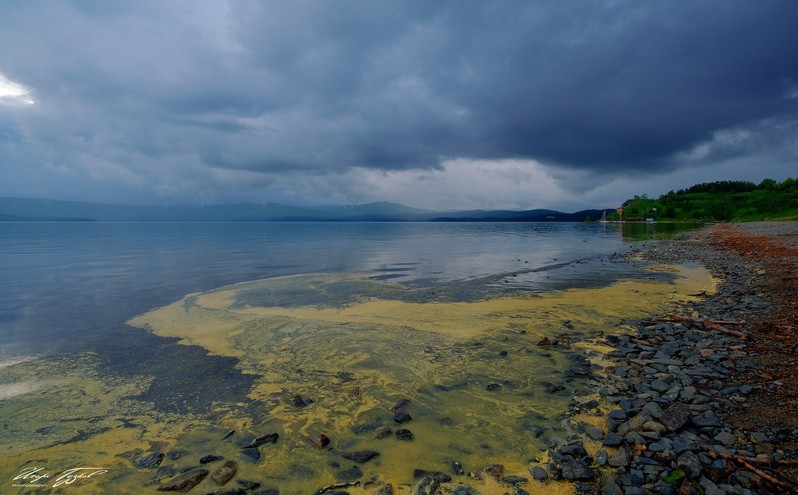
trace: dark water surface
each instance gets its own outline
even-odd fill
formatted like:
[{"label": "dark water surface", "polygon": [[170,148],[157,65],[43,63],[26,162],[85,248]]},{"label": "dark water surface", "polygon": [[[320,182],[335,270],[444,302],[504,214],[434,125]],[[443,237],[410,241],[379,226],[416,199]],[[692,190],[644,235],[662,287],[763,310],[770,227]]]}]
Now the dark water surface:
[{"label": "dark water surface", "polygon": [[615,233],[603,233],[594,228],[571,224],[410,224],[366,223],[347,224],[309,223],[0,223],[0,341],[6,353],[62,353],[106,345],[125,321],[136,314],[170,302],[186,294],[241,281],[288,274],[373,269],[406,276],[454,279],[516,269],[519,256],[540,266],[552,263],[553,258],[566,259],[605,254],[621,248],[621,241]]}]

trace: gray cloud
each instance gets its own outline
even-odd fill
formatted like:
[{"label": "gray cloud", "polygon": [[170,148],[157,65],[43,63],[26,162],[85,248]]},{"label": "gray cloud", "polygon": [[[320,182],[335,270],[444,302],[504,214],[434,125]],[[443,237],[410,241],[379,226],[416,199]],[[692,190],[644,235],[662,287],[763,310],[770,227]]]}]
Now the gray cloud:
[{"label": "gray cloud", "polygon": [[[34,195],[41,191],[72,198],[113,190],[116,197],[169,201],[293,198],[297,201],[320,202],[314,195],[367,198],[353,173],[360,171],[455,171],[446,160],[525,160],[561,179],[562,190],[589,190],[593,185],[566,182],[632,174],[672,174],[754,156],[759,162],[788,163],[794,155],[798,117],[798,2],[705,1],[415,2],[138,1],[125,3],[32,1],[4,3],[0,10],[0,43],[13,49],[0,50],[0,74],[29,89],[37,104],[25,106],[0,104],[0,165],[11,179],[0,187],[0,195]],[[333,177],[347,178],[336,182],[340,194],[318,185]],[[789,166],[768,168],[789,176]],[[62,176],[61,186],[41,184]]]}]

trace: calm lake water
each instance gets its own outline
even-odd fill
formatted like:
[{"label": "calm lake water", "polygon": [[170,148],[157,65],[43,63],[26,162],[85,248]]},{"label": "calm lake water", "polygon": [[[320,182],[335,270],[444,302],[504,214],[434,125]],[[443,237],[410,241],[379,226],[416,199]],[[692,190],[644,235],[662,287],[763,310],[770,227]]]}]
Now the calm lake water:
[{"label": "calm lake water", "polygon": [[524,269],[554,267],[574,261],[605,256],[628,247],[616,225],[562,223],[113,223],[0,223],[0,343],[4,354],[69,353],[88,349],[103,350],[114,346],[120,330],[132,316],[171,302],[184,295],[238,282],[281,275],[378,269],[388,277],[447,280],[472,278]]},{"label": "calm lake water", "polygon": [[[189,438],[195,415],[218,417],[209,424],[237,424],[244,430],[281,421],[281,435],[301,437],[320,425],[340,433],[373,416],[397,395],[411,398],[428,419],[414,423],[433,446],[442,418],[469,430],[489,419],[494,397],[482,382],[505,374],[508,393],[502,403],[513,422],[492,426],[497,438],[459,449],[491,448],[499,456],[505,447],[521,460],[530,441],[528,401],[542,389],[537,381],[525,379],[530,367],[544,366],[554,378],[567,366],[567,355],[552,356],[535,348],[537,331],[562,332],[562,319],[581,318],[603,325],[620,318],[616,313],[594,316],[589,293],[573,304],[576,312],[570,317],[568,301],[481,303],[502,296],[606,286],[620,279],[652,279],[652,274],[627,263],[612,263],[611,254],[629,250],[634,240],[655,238],[674,226],[560,223],[0,223],[0,364],[24,357],[36,359],[0,380],[7,392],[27,386],[53,401],[38,401],[29,394],[2,403],[6,415],[29,414],[2,438],[14,444],[15,457],[7,471],[15,473],[38,448],[54,464],[71,462],[58,449],[78,443],[92,463],[107,463],[157,447],[155,439],[130,454],[124,434],[139,427],[137,443],[170,424],[182,430],[160,433],[152,438]],[[323,416],[298,416],[290,404],[292,385],[331,405],[343,399],[338,414],[329,406]],[[337,479],[332,471],[300,472],[310,460],[281,468],[283,478],[318,483]],[[186,313],[174,320],[155,312],[145,322],[153,331],[127,324],[131,319],[168,305]],[[118,475],[105,481],[136,493],[142,474]],[[228,314],[239,319],[239,330],[202,337]],[[569,400],[566,396],[533,414],[550,422]],[[95,418],[76,412],[73,419],[46,410],[54,402],[65,408],[94,410]],[[198,450],[214,434],[204,430],[182,447]],[[482,342],[461,334],[460,318],[474,323],[473,335],[491,336]],[[343,322],[337,304],[365,301]],[[252,324],[246,308],[252,303],[285,309],[265,309]],[[516,363],[506,370],[494,357],[509,348]],[[311,455],[286,443],[284,460]],[[397,340],[384,334],[411,327],[418,329]],[[294,357],[284,363],[269,351],[272,346]],[[462,409],[479,401],[486,410],[467,415]],[[501,440],[517,434],[518,446],[506,447]],[[64,374],[61,397],[53,375]],[[198,345],[179,345],[180,336],[191,344],[195,327]],[[363,414],[345,414],[357,401]],[[307,372],[316,362],[329,370]],[[235,291],[215,291],[236,283]],[[430,378],[439,385],[425,390]],[[131,417],[118,417],[128,407]]]}]

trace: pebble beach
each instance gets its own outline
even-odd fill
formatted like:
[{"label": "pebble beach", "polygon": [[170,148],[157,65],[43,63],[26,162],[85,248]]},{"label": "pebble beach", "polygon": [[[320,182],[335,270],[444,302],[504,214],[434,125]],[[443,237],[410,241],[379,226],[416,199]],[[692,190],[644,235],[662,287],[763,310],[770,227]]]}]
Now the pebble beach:
[{"label": "pebble beach", "polygon": [[684,306],[680,314],[654,315],[649,319],[631,322],[635,332],[608,338],[610,365],[594,367],[594,377],[601,399],[575,403],[569,422],[576,432],[567,443],[551,448],[550,461],[530,470],[535,479],[557,478],[574,482],[574,493],[631,494],[707,494],[798,493],[798,402],[796,393],[796,267],[798,260],[798,222],[762,223],[711,226],[676,239],[641,246],[632,257],[658,263],[698,262],[708,268],[720,281],[715,295]]}]

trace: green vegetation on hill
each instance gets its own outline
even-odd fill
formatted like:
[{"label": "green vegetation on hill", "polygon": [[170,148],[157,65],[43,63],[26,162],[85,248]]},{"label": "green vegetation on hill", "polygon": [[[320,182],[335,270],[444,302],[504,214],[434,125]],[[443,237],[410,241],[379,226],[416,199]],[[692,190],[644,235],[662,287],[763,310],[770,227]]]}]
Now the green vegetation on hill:
[{"label": "green vegetation on hill", "polygon": [[721,181],[698,184],[683,190],[671,191],[657,199],[650,199],[645,196],[636,196],[623,204],[624,219],[645,218],[653,218],[658,220],[697,221],[739,221],[774,220],[798,220],[798,180],[789,178],[780,183],[768,178],[757,185],[751,182],[741,181]]}]

